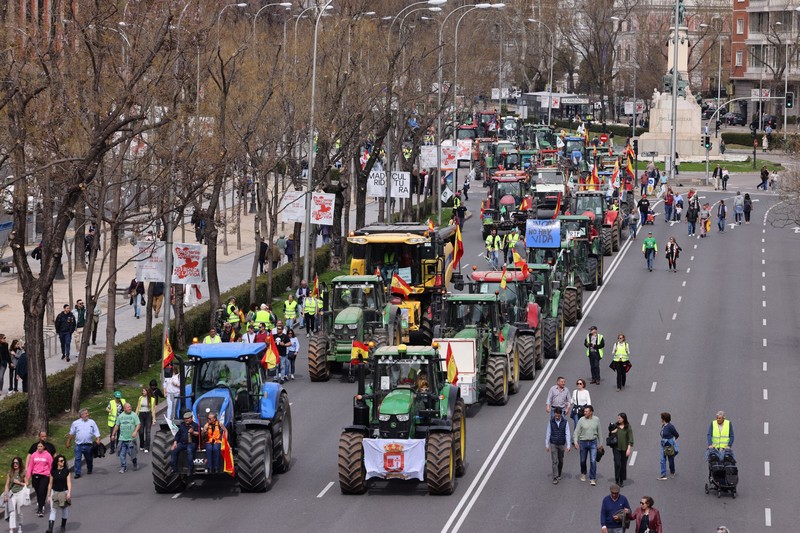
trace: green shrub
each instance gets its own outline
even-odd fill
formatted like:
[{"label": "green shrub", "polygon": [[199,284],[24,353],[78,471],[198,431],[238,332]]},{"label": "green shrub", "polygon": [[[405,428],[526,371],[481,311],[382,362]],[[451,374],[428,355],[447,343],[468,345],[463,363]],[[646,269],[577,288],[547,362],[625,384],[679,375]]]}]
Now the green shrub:
[{"label": "green shrub", "polygon": [[[749,147],[753,146],[753,138],[750,132],[723,132],[722,135],[722,139],[725,141],[726,145],[741,145]],[[758,140],[760,144],[760,136]]]}]

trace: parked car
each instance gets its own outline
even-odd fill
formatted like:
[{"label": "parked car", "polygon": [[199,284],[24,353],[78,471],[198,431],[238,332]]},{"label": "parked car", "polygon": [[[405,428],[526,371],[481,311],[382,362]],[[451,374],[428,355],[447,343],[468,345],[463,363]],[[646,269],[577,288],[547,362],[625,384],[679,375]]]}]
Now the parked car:
[{"label": "parked car", "polygon": [[739,125],[743,126],[747,124],[746,118],[743,114],[736,112],[727,112],[722,118],[724,123],[730,125]]}]

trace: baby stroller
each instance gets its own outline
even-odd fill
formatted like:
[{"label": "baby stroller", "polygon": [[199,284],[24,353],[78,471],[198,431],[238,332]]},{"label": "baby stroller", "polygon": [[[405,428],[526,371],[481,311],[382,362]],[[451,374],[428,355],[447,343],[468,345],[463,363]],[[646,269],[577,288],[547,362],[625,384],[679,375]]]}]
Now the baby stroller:
[{"label": "baby stroller", "polygon": [[732,450],[728,448],[718,450],[712,449],[708,451],[708,481],[705,485],[705,493],[708,494],[711,490],[716,490],[718,499],[724,493],[730,493],[735,500],[736,496],[736,488],[738,484],[738,468]]},{"label": "baby stroller", "polygon": [[643,224],[647,224],[654,225],[655,219],[655,214],[654,212],[651,208],[647,213],[646,219]]}]

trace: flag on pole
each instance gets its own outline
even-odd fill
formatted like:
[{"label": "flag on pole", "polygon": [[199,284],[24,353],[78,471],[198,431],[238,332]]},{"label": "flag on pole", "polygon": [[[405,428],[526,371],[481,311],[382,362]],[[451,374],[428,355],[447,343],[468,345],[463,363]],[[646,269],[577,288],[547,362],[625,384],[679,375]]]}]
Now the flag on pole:
[{"label": "flag on pole", "polygon": [[171,364],[174,359],[174,352],[172,348],[168,336],[165,340],[163,349],[162,364],[162,368],[167,368]]},{"label": "flag on pole", "polygon": [[628,176],[633,181],[635,177],[633,166],[633,161],[634,153],[632,149],[630,149],[627,154],[626,165],[626,172]]},{"label": "flag on pole", "polygon": [[457,366],[452,350],[452,344],[448,343],[447,355],[446,356],[447,380],[448,382],[454,385],[458,383],[458,371]]},{"label": "flag on pole", "polygon": [[357,363],[364,360],[368,359],[369,353],[369,349],[367,345],[361,342],[354,340],[352,344],[351,357],[351,361]]},{"label": "flag on pole", "polygon": [[505,265],[503,267],[501,280],[500,283],[500,288],[504,290],[505,290],[507,286],[506,273],[507,273]]},{"label": "flag on pole", "polygon": [[456,227],[455,238],[455,247],[454,252],[453,267],[459,264],[460,260],[464,254],[464,248],[463,244],[462,237],[459,225],[457,223]]},{"label": "flag on pole", "polygon": [[312,295],[315,299],[319,297],[319,283],[318,276],[315,274],[313,286]]},{"label": "flag on pole", "polygon": [[557,198],[557,202],[555,210],[552,219],[556,219],[559,216],[561,208],[562,194],[558,192]]},{"label": "flag on pole", "polygon": [[513,255],[514,265],[519,268],[525,278],[527,278],[529,274],[529,269],[526,261],[520,256],[516,250],[514,250]]},{"label": "flag on pole", "polygon": [[360,159],[361,169],[362,171],[365,168],[368,161],[370,157],[370,155],[369,151],[365,149]]},{"label": "flag on pole", "polygon": [[376,268],[374,274],[376,276],[381,276],[381,272],[379,267],[376,266]]},{"label": "flag on pole", "polygon": [[590,190],[597,190],[596,186],[598,186],[600,182],[599,176],[598,172],[596,158],[593,166],[590,180],[590,184],[594,186],[595,187]]},{"label": "flag on pole", "polygon": [[399,276],[397,274],[393,274],[391,284],[391,292],[394,294],[400,294],[403,298],[407,298],[412,291],[411,287]]},{"label": "flag on pole", "polygon": [[280,357],[276,343],[273,335],[268,334],[267,348],[261,360],[261,364],[265,369],[270,370],[276,368],[280,362]]},{"label": "flag on pole", "polygon": [[620,170],[619,161],[620,160],[616,159],[613,171],[610,179],[612,187],[615,189],[619,188],[619,178]]},{"label": "flag on pole", "polygon": [[221,447],[221,455],[223,466],[223,471],[228,474],[235,477],[235,471],[233,455],[232,450],[228,441],[227,436],[227,432],[224,432],[222,436]]}]

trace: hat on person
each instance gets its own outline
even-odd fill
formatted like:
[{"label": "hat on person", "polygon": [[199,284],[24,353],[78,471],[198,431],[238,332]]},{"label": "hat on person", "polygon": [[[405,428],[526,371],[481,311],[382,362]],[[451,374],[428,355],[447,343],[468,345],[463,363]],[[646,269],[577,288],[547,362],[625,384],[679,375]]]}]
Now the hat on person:
[{"label": "hat on person", "polygon": [[651,235],[652,235],[652,231],[649,231],[648,234]]},{"label": "hat on person", "polygon": [[595,327],[594,325],[589,328],[589,331],[596,331],[598,329],[596,325]]},{"label": "hat on person", "polygon": [[188,420],[193,418],[193,416],[191,412],[188,411],[183,414],[183,418],[184,420]]},{"label": "hat on person", "polygon": [[117,399],[121,399],[122,397],[122,393],[119,391],[115,391],[114,393],[114,397]]}]

